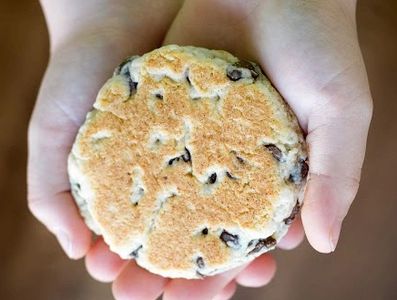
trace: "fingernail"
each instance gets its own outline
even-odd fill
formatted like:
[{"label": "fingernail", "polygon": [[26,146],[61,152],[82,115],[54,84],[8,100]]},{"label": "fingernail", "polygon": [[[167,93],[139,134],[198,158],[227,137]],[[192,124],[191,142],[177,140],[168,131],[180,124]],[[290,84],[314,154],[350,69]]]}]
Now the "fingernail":
[{"label": "fingernail", "polygon": [[66,254],[70,257],[72,256],[72,245],[70,240],[68,236],[65,232],[61,231],[56,232],[56,236],[61,246]]},{"label": "fingernail", "polygon": [[334,252],[335,250],[339,239],[341,228],[342,223],[339,221],[335,221],[331,229],[330,234],[329,240],[330,242],[330,248],[331,252]]}]

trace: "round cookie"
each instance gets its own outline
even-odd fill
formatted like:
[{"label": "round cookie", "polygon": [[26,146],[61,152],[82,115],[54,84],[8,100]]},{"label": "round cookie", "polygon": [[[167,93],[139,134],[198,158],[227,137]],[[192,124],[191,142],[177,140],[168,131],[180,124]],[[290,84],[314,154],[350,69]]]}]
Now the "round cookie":
[{"label": "round cookie", "polygon": [[301,206],[301,196],[308,170],[305,141],[295,116],[256,64],[240,60],[227,52],[187,46],[168,45],[141,56],[133,56],[121,64],[99,92],[93,109],[80,129],[68,160],[68,168],[73,195],[87,224],[96,234],[101,235],[112,250],[123,258],[134,258],[141,267],[166,277],[198,278],[219,273],[242,264],[273,248],[284,235]]}]

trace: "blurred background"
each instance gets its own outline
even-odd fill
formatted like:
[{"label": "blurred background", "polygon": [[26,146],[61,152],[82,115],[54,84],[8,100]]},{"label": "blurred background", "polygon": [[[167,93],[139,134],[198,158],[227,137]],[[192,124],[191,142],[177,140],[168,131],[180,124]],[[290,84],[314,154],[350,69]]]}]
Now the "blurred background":
[{"label": "blurred background", "polygon": [[[336,252],[330,255],[321,255],[312,250],[306,242],[295,250],[287,252],[279,250],[275,252],[278,263],[278,271],[273,281],[266,287],[259,289],[239,289],[233,299],[282,299],[303,300],[320,299],[324,300],[345,299],[359,300],[397,299],[397,107],[397,0],[359,0],[357,15],[360,40],[375,104],[375,113],[370,133],[366,159],[360,191],[345,222],[340,242]],[[29,119],[48,58],[48,38],[44,18],[37,0],[0,0],[0,196],[0,299],[57,299],[61,300],[112,299],[110,285],[96,282],[86,273],[83,261],[72,261],[66,258],[54,238],[28,212],[26,202],[26,132]]]}]

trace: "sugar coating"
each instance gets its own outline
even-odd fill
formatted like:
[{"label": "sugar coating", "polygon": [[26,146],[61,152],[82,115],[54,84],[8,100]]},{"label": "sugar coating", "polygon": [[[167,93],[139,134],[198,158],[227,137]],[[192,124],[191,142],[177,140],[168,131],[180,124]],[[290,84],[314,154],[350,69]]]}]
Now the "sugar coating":
[{"label": "sugar coating", "polygon": [[88,226],[98,235],[102,235],[111,250],[125,259],[134,258],[140,266],[165,277],[194,278],[217,274],[247,262],[274,247],[287,231],[290,215],[301,204],[300,195],[304,187],[307,171],[305,143],[296,118],[256,64],[242,61],[227,52],[187,46],[168,45],[141,56],[132,57],[119,66],[99,92],[93,110],[87,114],[86,122],[81,126],[69,157],[68,168],[73,195]]}]

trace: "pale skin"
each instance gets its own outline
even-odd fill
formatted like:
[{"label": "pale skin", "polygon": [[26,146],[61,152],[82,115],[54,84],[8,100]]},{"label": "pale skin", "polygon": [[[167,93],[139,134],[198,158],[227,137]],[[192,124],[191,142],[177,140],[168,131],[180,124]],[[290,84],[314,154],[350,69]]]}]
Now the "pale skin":
[{"label": "pale skin", "polygon": [[77,131],[91,107],[97,92],[117,64],[128,55],[144,53],[165,44],[175,43],[227,50],[238,56],[259,62],[268,76],[295,112],[307,137],[310,153],[310,171],[301,220],[295,221],[286,237],[279,243],[280,248],[292,249],[302,241],[304,234],[315,250],[324,253],[335,251],[343,220],[357,192],[364,155],[368,129],[372,113],[372,102],[364,66],[356,35],[355,12],[356,0],[319,1],[271,0],[155,0],[151,1],[129,0],[41,0],[49,29],[51,45],[50,59],[29,128],[28,195],[30,210],[57,238],[68,256],[74,259],[85,257],[88,272],[99,281],[113,282],[113,294],[117,300],[132,299],[154,299],[163,293],[165,299],[213,299],[229,299],[233,294],[237,284],[254,288],[267,284],[274,275],[276,267],[274,259],[269,254],[263,255],[248,265],[204,280],[169,280],[143,270],[132,261],[124,261],[110,251],[100,238],[94,242],[72,199],[66,168],[66,159]]}]

